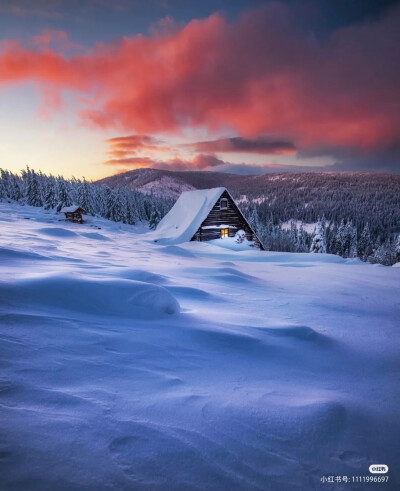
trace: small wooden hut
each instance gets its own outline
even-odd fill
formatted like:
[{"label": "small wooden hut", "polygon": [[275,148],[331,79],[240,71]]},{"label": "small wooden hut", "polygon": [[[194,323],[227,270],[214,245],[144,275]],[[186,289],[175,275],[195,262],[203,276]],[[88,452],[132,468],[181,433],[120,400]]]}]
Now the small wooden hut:
[{"label": "small wooden hut", "polygon": [[183,192],[169,213],[160,221],[154,234],[155,241],[166,244],[175,244],[190,241],[204,241],[233,238],[237,232],[241,231],[248,241],[253,243],[253,245],[263,250],[263,245],[229,193],[225,187]]},{"label": "small wooden hut", "polygon": [[83,222],[82,214],[86,213],[84,209],[77,205],[73,205],[73,206],[61,208],[61,212],[65,214],[65,219],[68,221],[82,224]]}]

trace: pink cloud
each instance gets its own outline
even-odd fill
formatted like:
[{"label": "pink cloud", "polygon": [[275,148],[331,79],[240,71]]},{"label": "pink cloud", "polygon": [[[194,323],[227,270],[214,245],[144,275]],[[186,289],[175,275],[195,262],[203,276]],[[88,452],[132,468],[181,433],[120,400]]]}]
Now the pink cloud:
[{"label": "pink cloud", "polygon": [[164,161],[150,158],[148,157],[121,157],[113,158],[105,162],[107,165],[118,166],[127,166],[134,169],[141,168],[154,168],[166,170],[184,171],[185,170],[206,170],[227,164],[225,162],[212,155],[200,154],[191,159],[184,160],[186,159],[175,158]]},{"label": "pink cloud", "polygon": [[171,132],[178,133],[185,127],[205,127],[210,131],[231,129],[245,138],[253,138],[263,134],[284,135],[300,149],[316,146],[373,149],[394,145],[399,139],[400,115],[400,63],[396,47],[400,45],[400,8],[396,7],[376,21],[339,29],[325,41],[317,41],[298,28],[287,7],[277,3],[270,3],[262,8],[245,12],[237,21],[229,23],[219,13],[202,20],[193,20],[185,26],[172,29],[170,20],[167,28],[152,32],[151,37],[136,36],[111,44],[98,44],[86,55],[67,56],[46,46],[28,50],[15,43],[3,43],[0,56],[0,83],[10,84],[29,79],[46,90],[58,91],[71,89],[88,96],[80,114],[84,121],[96,126],[140,133]]}]

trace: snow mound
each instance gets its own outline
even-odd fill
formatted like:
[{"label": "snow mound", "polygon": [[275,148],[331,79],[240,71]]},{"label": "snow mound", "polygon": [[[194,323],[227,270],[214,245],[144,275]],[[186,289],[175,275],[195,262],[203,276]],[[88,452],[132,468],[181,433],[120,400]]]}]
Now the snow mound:
[{"label": "snow mound", "polygon": [[155,284],[163,284],[168,282],[168,280],[165,276],[154,273],[145,270],[128,268],[117,272],[117,276],[121,278],[132,280]]},{"label": "snow mound", "polygon": [[284,326],[286,327],[272,328],[267,328],[267,332],[272,335],[277,336],[293,338],[299,340],[314,340],[322,338],[322,334],[318,333],[313,329],[307,326]]},{"label": "snow mound", "polygon": [[161,249],[161,252],[166,253],[170,255],[180,256],[183,257],[192,258],[197,257],[192,252],[177,246],[171,245],[170,246],[166,246]]},{"label": "snow mound", "polygon": [[39,229],[38,230],[39,233],[53,237],[67,238],[68,237],[76,237],[77,235],[76,233],[67,229],[63,228],[50,227],[47,227]]},{"label": "snow mound", "polygon": [[216,296],[204,290],[197,288],[181,286],[171,286],[167,289],[174,294],[179,298],[180,297],[194,301],[199,300],[210,301],[218,302],[223,301]]},{"label": "snow mound", "polygon": [[17,306],[21,303],[21,298],[24,298],[24,306],[33,306],[40,311],[44,309],[48,312],[51,309],[83,313],[87,315],[101,315],[145,319],[154,319],[169,314],[178,314],[180,310],[180,305],[173,295],[164,288],[150,283],[120,279],[90,279],[81,277],[77,275],[67,276],[59,275],[43,276],[27,279],[18,280],[10,284],[0,284],[0,304],[6,304]]},{"label": "snow mound", "polygon": [[239,251],[248,250],[250,247],[254,247],[254,241],[243,240],[243,242],[238,243],[234,237],[228,237],[222,239],[220,238],[207,241],[207,245],[212,245],[216,246],[235,251]]},{"label": "snow mound", "polygon": [[185,268],[185,270],[188,273],[197,275],[202,276],[206,274],[208,278],[213,280],[222,282],[241,283],[249,283],[256,282],[259,280],[255,277],[247,274],[230,267],[204,268],[194,267]]},{"label": "snow mound", "polygon": [[106,241],[110,241],[111,239],[101,234],[94,232],[89,232],[85,233],[81,233],[80,235],[84,237],[96,240]]},{"label": "snow mound", "polygon": [[0,247],[0,261],[9,261],[16,260],[14,261],[27,260],[46,260],[47,258],[39,254],[32,252],[15,249],[5,248],[7,247]]}]

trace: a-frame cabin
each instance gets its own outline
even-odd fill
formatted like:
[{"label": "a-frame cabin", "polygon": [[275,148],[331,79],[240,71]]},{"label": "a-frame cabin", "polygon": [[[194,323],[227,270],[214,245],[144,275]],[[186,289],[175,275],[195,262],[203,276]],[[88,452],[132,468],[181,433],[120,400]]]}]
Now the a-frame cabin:
[{"label": "a-frame cabin", "polygon": [[241,212],[230,194],[225,187],[183,192],[167,215],[160,221],[155,232],[155,241],[164,244],[175,244],[190,241],[206,241],[234,237],[237,232],[241,230],[245,231],[246,239],[262,250],[264,249],[256,234]]}]

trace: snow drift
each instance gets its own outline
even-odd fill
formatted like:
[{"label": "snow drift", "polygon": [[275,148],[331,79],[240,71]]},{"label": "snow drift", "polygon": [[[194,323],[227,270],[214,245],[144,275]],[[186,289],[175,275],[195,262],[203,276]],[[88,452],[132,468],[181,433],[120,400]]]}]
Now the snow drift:
[{"label": "snow drift", "polygon": [[98,279],[86,278],[79,275],[63,274],[45,275],[27,279],[22,279],[9,283],[0,283],[0,303],[6,304],[20,308],[22,300],[22,307],[43,311],[54,309],[70,312],[78,312],[88,315],[127,317],[134,319],[153,319],[168,314],[177,314],[181,310],[178,301],[165,288],[152,284],[134,280],[114,279]]},{"label": "snow drift", "polygon": [[[255,250],[231,250],[207,243],[156,246],[132,227],[93,218],[93,224],[59,224],[57,216],[36,208],[0,203],[0,365],[0,488],[25,491],[94,489],[98,491],[143,489],[162,490],[240,490],[297,491],[322,489],[321,479],[323,475],[367,476],[370,464],[388,464],[390,482],[377,489],[400,489],[399,359],[400,269],[371,265],[326,254],[261,253]],[[341,484],[343,489],[376,489],[375,484]],[[47,229],[55,228],[73,233],[43,233],[44,221]],[[107,241],[91,236],[96,225]]]}]

